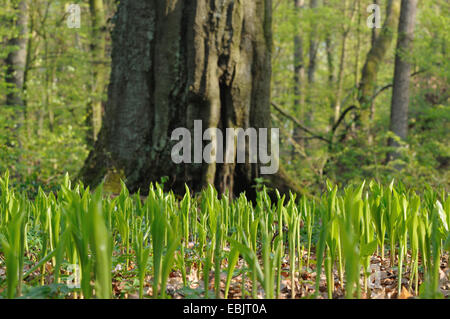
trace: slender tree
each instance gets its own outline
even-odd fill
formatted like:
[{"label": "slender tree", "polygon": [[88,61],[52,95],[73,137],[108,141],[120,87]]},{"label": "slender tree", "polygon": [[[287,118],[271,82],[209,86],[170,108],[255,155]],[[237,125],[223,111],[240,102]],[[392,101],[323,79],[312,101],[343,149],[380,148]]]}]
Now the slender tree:
[{"label": "slender tree", "polygon": [[105,37],[106,25],[103,0],[90,0],[89,2],[92,28],[91,47],[92,71],[92,101],[90,101],[91,135],[92,140],[96,142],[102,123],[102,110],[103,94],[105,83],[105,70],[104,63],[105,57],[106,39]]},{"label": "slender tree", "polygon": [[[347,42],[351,29],[351,24],[343,28],[341,48],[340,59],[337,80],[337,89],[335,102],[334,109],[334,119],[335,123],[338,119],[341,111],[341,103],[343,91],[344,79],[344,75],[346,64]],[[344,16],[350,18],[348,19],[352,22],[354,18],[355,6],[349,10],[348,1],[344,0],[343,4],[343,8]],[[347,10],[351,13],[347,16]],[[353,3],[356,5],[356,2]]]},{"label": "slender tree", "polygon": [[[294,39],[294,90],[295,94],[294,103],[294,109],[296,114],[300,117],[304,110],[302,109],[305,104],[305,69],[304,60],[303,39],[301,31],[298,25],[295,30]],[[295,126],[293,134],[293,138],[296,143],[302,144],[302,132],[299,127]],[[298,17],[301,10],[304,6],[304,0],[294,0],[294,9]],[[296,154],[295,148],[293,154]]]},{"label": "slender tree", "polygon": [[[318,44],[319,44],[317,32],[315,23],[313,23],[309,41],[309,53],[308,76],[308,83],[314,83],[315,79],[316,64],[318,48]],[[319,1],[317,0],[310,0],[310,4],[309,5],[311,10],[316,11],[319,5]]]},{"label": "slender tree", "polygon": [[[408,132],[408,115],[409,93],[411,66],[410,62],[405,58],[405,54],[411,51],[414,34],[414,29],[416,17],[417,5],[417,0],[402,0],[400,19],[398,29],[398,35],[395,65],[393,91],[391,107],[390,130],[396,135],[403,140],[407,138]],[[400,145],[393,139],[389,139],[389,145],[395,147]],[[389,161],[398,156],[398,152],[392,152],[389,156]]]},{"label": "slender tree", "polygon": [[[379,33],[377,28],[372,28],[371,37],[371,46],[373,47],[375,44],[376,39]],[[375,113],[375,104],[373,99],[371,102],[370,100],[370,111],[369,120],[372,121],[373,121]],[[374,0],[374,4],[378,5],[378,0]],[[372,139],[372,137],[370,134],[369,138]],[[371,140],[370,142],[372,142]]]},{"label": "slender tree", "polygon": [[23,93],[27,55],[28,25],[28,7],[27,0],[23,0],[15,3],[14,9],[17,11],[17,16],[14,22],[16,34],[13,38],[9,40],[9,45],[11,50],[6,59],[6,82],[10,85],[6,99],[6,104],[15,108],[15,118],[20,122],[19,127],[22,123],[24,118],[24,111],[25,103]]},{"label": "slender tree", "polygon": [[[311,23],[311,31],[309,34],[309,45],[308,56],[309,58],[307,72],[308,84],[307,88],[308,93],[306,96],[306,100],[307,110],[305,118],[305,122],[309,125],[314,121],[314,110],[311,106],[311,92],[313,85],[315,81],[315,77],[317,65],[317,54],[319,47],[319,36],[317,30],[317,26],[316,21],[313,20]],[[318,12],[319,1],[317,0],[310,0],[309,7],[312,12]]]}]

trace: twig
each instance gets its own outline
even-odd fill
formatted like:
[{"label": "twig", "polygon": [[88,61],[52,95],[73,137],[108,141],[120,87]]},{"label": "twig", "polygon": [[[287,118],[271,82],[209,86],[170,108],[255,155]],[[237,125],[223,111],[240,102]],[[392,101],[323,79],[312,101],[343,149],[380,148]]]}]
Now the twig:
[{"label": "twig", "polygon": [[340,116],[338,120],[333,126],[332,131],[333,136],[338,127],[345,117],[348,112],[352,110],[358,108],[354,105],[351,105],[343,111],[343,112]]}]

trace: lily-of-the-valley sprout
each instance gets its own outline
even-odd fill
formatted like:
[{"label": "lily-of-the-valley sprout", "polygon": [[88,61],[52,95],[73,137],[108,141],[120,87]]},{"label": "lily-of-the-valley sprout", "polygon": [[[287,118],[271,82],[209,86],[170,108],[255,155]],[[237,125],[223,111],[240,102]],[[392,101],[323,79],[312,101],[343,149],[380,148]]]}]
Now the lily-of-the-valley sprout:
[{"label": "lily-of-the-valley sprout", "polygon": [[412,189],[406,189],[400,182],[387,185],[369,182],[340,189],[327,182],[327,190],[318,198],[277,196],[271,197],[265,187],[258,195],[255,202],[248,201],[244,193],[234,200],[225,195],[219,196],[212,186],[193,196],[187,187],[183,198],[164,192],[160,184],[150,184],[148,196],[130,195],[124,183],[119,196],[113,197],[100,187],[93,191],[79,183],[74,185],[67,176],[57,192],[48,194],[40,190],[33,200],[9,186],[9,176],[6,172],[0,179],[0,296],[4,298],[37,297],[66,298],[361,298],[441,298],[448,295],[449,278],[448,263],[450,244],[450,199],[447,193],[428,189],[419,194]]}]

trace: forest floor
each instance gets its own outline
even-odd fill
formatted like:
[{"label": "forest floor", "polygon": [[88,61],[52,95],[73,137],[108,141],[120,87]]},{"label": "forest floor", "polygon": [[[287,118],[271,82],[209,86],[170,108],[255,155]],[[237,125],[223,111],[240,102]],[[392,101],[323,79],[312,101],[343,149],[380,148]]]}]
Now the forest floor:
[{"label": "forest floor", "polygon": [[[398,291],[398,267],[390,267],[390,255],[383,257],[374,254],[370,260],[372,274],[368,280],[367,293],[364,288],[365,281],[362,273],[360,282],[361,288],[361,299],[401,299],[416,298],[415,285],[410,285],[411,274],[409,264],[405,268],[402,275],[402,290],[399,296]],[[182,273],[178,270],[171,272],[167,283],[166,292],[170,299],[192,299],[205,298],[203,270],[197,268],[197,262],[193,261],[187,269],[186,279],[188,284],[184,286]],[[114,298],[123,299],[138,299],[138,283],[136,265],[131,259],[127,268],[122,255],[117,255],[112,281]],[[52,282],[52,263],[47,261],[44,285],[36,286],[38,280],[42,278],[41,270],[37,270],[25,280],[25,287],[42,289],[40,293],[33,292],[24,297],[55,298],[74,298],[73,290],[55,288]],[[317,273],[315,267],[316,258],[312,250],[309,264],[306,268],[307,255],[304,251],[302,271],[295,273],[295,298],[310,298],[314,296]],[[232,277],[228,298],[233,299],[252,298],[252,282],[244,261],[240,259]],[[449,254],[445,253],[441,261],[439,279],[439,286],[444,298],[450,298],[450,279]],[[289,260],[285,259],[282,265],[280,288],[280,294],[275,298],[288,299],[292,298],[291,291],[292,284],[289,266]],[[333,299],[340,299],[345,298],[345,291],[339,279],[339,274],[334,270],[334,284]],[[318,298],[328,298],[326,278],[322,269]],[[146,276],[144,291],[144,298],[152,298],[152,277]],[[6,270],[5,265],[0,257],[0,295],[5,289],[1,282],[6,282]],[[214,272],[211,270],[209,281],[209,298],[215,298],[214,287]],[[220,288],[221,293],[220,298],[224,298],[224,294],[227,272],[223,271],[220,277],[221,281]],[[419,287],[424,283],[423,268],[419,264]],[[265,296],[262,287],[258,286],[256,295],[259,300]],[[224,259],[221,269],[225,269],[228,265]],[[61,278],[65,278],[68,274],[63,269]],[[27,262],[23,271],[28,271],[30,267]],[[34,258],[28,256],[28,261]],[[408,263],[411,258],[408,254]],[[243,272],[245,276],[243,285]]]},{"label": "forest floor", "polygon": [[[409,265],[402,275],[402,293],[398,295],[398,266],[390,267],[390,255],[383,257],[374,254],[370,260],[372,273],[368,281],[367,294],[364,290],[364,277],[362,273],[360,283],[362,290],[360,299],[408,299],[417,297],[414,284],[410,287],[410,276]],[[188,287],[184,287],[181,271],[174,271],[170,274],[166,291],[168,295],[175,299],[192,298],[205,298],[204,280],[202,276],[203,270],[198,271],[195,263],[193,263],[187,276]],[[295,272],[295,298],[306,298],[314,296],[317,273],[315,269],[315,256],[311,255],[309,267],[303,266],[301,273]],[[131,263],[128,275],[117,268],[113,278],[114,294],[116,298],[138,298],[138,292],[132,288],[135,275],[133,273],[134,263]],[[252,281],[249,273],[245,273],[244,288],[242,281],[242,270],[245,265],[244,261],[240,259],[231,282],[228,299],[243,299],[243,287],[245,291],[245,299],[252,298]],[[450,279],[449,256],[447,253],[441,260],[439,287],[444,298],[450,298]],[[292,299],[291,290],[292,284],[288,260],[284,260],[281,274],[280,291],[279,299]],[[345,299],[345,291],[340,281],[338,272],[334,270],[335,285],[333,295],[334,299]],[[318,298],[328,298],[325,274],[322,269]],[[211,271],[209,281],[209,298],[215,298],[214,289],[214,272]],[[220,298],[224,298],[224,292],[227,273],[221,272],[221,293]],[[145,289],[147,297],[152,295],[151,278],[147,277]],[[258,284],[257,296],[258,300],[264,298],[264,290]],[[422,266],[419,266],[419,287],[424,281],[422,270]],[[224,262],[221,269],[226,269],[228,263]],[[306,265],[307,256],[306,251],[303,257]],[[411,256],[408,255],[408,263]]]}]

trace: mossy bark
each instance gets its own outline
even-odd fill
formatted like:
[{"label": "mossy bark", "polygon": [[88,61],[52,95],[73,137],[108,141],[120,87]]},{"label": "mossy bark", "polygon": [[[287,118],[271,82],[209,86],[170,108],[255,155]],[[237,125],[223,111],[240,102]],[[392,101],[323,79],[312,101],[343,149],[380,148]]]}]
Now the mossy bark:
[{"label": "mossy bark", "polygon": [[250,190],[255,178],[259,177],[259,164],[174,164],[171,158],[171,149],[176,142],[171,140],[171,133],[175,128],[185,127],[191,130],[192,138],[194,120],[203,120],[203,130],[208,127],[227,128],[270,128],[270,90],[271,68],[271,26],[272,0],[214,0],[208,1],[162,0],[144,1],[120,1],[114,21],[112,61],[112,68],[103,125],[94,149],[90,154],[79,176],[90,185],[99,184],[111,170],[123,172],[130,190],[148,189],[149,183],[165,176],[170,177],[166,185],[177,192],[183,192],[185,183],[194,190],[199,190],[207,184],[214,184],[220,192],[231,191],[235,193]]},{"label": "mossy bark", "polygon": [[376,38],[367,56],[362,72],[361,79],[359,83],[358,92],[359,113],[357,116],[359,126],[364,127],[368,126],[370,113],[371,99],[374,93],[378,71],[384,58],[390,47],[393,40],[396,28],[397,28],[400,9],[401,0],[389,0],[388,2],[385,21],[380,33]]}]

